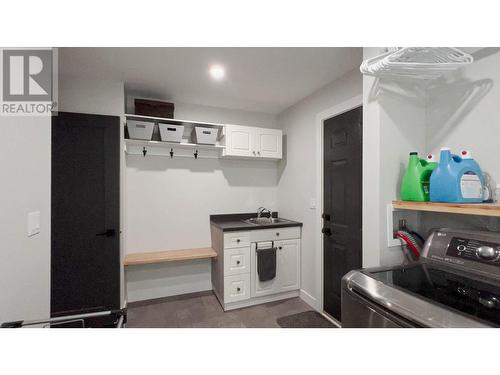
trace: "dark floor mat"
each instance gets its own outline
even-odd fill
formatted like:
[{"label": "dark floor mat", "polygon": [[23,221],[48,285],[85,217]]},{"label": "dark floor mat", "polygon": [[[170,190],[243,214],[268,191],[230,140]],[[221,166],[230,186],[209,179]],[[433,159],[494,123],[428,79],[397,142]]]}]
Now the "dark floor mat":
[{"label": "dark floor mat", "polygon": [[278,318],[277,321],[278,325],[283,328],[337,328],[336,326],[325,318],[319,313],[315,311],[307,311],[300,313],[282,317]]}]

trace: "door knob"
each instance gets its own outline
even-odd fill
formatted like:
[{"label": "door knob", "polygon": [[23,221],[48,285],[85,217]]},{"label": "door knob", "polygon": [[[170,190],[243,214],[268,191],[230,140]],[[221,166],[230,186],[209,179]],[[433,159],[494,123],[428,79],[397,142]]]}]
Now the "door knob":
[{"label": "door knob", "polygon": [[331,229],[326,227],[324,228],[322,228],[322,233],[326,236],[331,236],[332,234]]},{"label": "door knob", "polygon": [[106,231],[99,233],[96,234],[96,236],[100,236],[111,237],[115,236],[116,231],[114,230],[116,229],[107,229]]}]

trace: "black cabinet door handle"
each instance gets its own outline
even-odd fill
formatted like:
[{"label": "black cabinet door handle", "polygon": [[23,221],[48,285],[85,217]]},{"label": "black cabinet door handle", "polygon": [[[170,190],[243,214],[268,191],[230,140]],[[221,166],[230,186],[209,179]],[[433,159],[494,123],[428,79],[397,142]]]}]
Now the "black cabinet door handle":
[{"label": "black cabinet door handle", "polygon": [[329,228],[324,227],[326,228],[322,228],[322,233],[326,236],[331,236],[332,234],[331,229]]},{"label": "black cabinet door handle", "polygon": [[96,236],[100,236],[111,237],[115,236],[116,230],[114,229],[107,229],[106,231],[99,233],[96,234]]},{"label": "black cabinet door handle", "polygon": [[330,214],[323,213],[322,216],[322,218],[326,221],[330,221],[331,217],[330,219]]}]

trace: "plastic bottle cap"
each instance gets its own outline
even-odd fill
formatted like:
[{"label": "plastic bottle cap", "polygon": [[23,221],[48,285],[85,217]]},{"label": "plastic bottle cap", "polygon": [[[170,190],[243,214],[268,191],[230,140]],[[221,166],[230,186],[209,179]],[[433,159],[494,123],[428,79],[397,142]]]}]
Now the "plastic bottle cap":
[{"label": "plastic bottle cap", "polygon": [[418,152],[410,152],[409,155],[418,155]]},{"label": "plastic bottle cap", "polygon": [[468,150],[464,150],[460,152],[462,153],[461,154],[462,158],[467,159],[471,158],[470,153]]},{"label": "plastic bottle cap", "polygon": [[443,147],[442,146],[441,151],[448,151],[451,149],[448,147]]}]

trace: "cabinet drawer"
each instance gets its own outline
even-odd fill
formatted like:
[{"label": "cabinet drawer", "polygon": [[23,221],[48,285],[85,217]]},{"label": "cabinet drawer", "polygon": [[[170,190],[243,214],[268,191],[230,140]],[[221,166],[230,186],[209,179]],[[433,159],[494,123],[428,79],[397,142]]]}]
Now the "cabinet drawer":
[{"label": "cabinet drawer", "polygon": [[301,236],[301,227],[291,227],[279,228],[256,230],[251,231],[250,238],[250,242],[269,241],[274,241],[288,239],[299,239]]},{"label": "cabinet drawer", "polygon": [[245,248],[239,248],[229,249],[224,252],[224,276],[237,275],[241,274],[250,273],[250,246]]},{"label": "cabinet drawer", "polygon": [[227,232],[229,233],[224,233],[224,249],[243,247],[248,247],[250,244],[250,239],[249,232]]},{"label": "cabinet drawer", "polygon": [[224,303],[229,303],[244,300],[250,298],[250,274],[245,274],[241,275],[228,276],[224,278]]}]

